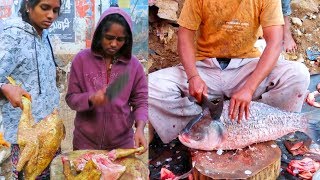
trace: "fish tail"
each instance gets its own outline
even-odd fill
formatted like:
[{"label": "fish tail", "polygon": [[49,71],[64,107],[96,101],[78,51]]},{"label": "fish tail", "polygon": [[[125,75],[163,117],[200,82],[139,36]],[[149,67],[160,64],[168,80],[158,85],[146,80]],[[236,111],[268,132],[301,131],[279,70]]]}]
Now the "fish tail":
[{"label": "fish tail", "polygon": [[303,116],[305,118],[308,120],[308,125],[306,133],[315,143],[320,144],[320,110],[314,110],[316,111],[312,111],[304,113]]}]

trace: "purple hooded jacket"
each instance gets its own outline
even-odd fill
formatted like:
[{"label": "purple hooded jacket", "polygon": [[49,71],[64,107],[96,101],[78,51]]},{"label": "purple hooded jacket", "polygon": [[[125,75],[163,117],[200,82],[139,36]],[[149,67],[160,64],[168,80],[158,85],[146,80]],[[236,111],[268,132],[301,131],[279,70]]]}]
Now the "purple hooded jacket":
[{"label": "purple hooded jacket", "polygon": [[[133,135],[133,125],[134,121],[147,121],[147,104],[148,90],[146,77],[141,64],[133,55],[130,60],[123,57],[119,57],[118,61],[113,65],[109,76],[107,77],[106,65],[102,58],[90,49],[86,49],[79,52],[75,57],[72,63],[67,94],[65,99],[69,107],[77,112],[74,123],[75,127],[74,131],[73,146],[74,149],[99,149],[132,148],[134,144]],[[107,87],[107,78],[109,78],[109,84],[125,71],[129,71],[129,79],[127,84],[119,94],[112,102],[100,107],[94,107],[89,104],[89,96],[101,89]],[[121,9],[116,7],[111,7],[103,13],[99,21],[98,25],[104,17],[110,14],[120,14],[125,18],[129,25],[132,33],[132,21],[129,15]]]}]

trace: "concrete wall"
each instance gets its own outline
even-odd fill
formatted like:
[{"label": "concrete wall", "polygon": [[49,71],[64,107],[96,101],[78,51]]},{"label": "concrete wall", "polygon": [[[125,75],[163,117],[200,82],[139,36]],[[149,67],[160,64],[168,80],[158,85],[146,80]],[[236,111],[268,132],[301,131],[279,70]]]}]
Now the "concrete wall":
[{"label": "concrete wall", "polygon": [[[134,54],[145,59],[147,58],[148,28],[148,1],[146,0],[104,0],[63,0],[63,4],[61,10],[61,15],[53,24],[49,29],[55,54],[75,54],[86,47],[90,47],[92,35],[93,35],[95,27],[103,11],[107,9],[111,3],[116,3],[127,11],[131,15],[134,22]],[[0,0],[0,29],[2,28],[1,21],[7,18],[17,16],[19,8],[20,8],[21,0]]]}]

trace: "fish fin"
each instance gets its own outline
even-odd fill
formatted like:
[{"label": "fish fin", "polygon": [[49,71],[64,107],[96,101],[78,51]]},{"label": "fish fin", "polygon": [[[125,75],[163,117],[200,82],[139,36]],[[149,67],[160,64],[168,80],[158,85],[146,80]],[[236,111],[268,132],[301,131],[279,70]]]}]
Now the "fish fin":
[{"label": "fish fin", "polygon": [[180,133],[179,134],[189,133],[192,128],[195,124],[201,120],[204,115],[202,111],[201,113],[188,122],[188,124],[184,127],[186,128],[182,129]]},{"label": "fish fin", "polygon": [[308,120],[308,125],[306,133],[315,143],[320,144],[320,111],[318,110],[314,110],[316,111],[312,111],[304,113],[303,116],[305,118]]},{"label": "fish fin", "polygon": [[226,130],[225,132],[225,127],[222,123],[221,121],[214,120],[213,123],[214,129],[216,129],[217,133],[218,136],[216,137],[218,138],[217,141],[222,142],[225,138],[226,132],[225,134]]}]

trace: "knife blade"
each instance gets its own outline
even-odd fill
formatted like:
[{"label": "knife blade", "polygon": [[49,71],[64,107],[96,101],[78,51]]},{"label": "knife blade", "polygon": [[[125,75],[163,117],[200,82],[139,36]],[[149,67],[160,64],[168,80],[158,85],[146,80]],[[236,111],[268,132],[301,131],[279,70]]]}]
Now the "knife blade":
[{"label": "knife blade", "polygon": [[129,76],[128,72],[125,72],[115,79],[107,88],[105,94],[107,97],[109,101],[111,101],[116,97],[117,97],[119,93],[123,90],[125,86],[128,82]]},{"label": "knife blade", "polygon": [[205,96],[203,94],[202,99],[202,107],[203,109],[208,108],[211,118],[214,123],[214,126],[216,130],[218,133],[217,141],[219,141],[225,138],[225,127],[220,120],[221,114],[222,116],[223,106],[223,100],[224,102],[223,96],[222,96],[211,101]]},{"label": "knife blade", "polygon": [[203,95],[202,96],[202,101],[201,105],[202,109],[208,108],[210,113],[211,118],[214,120],[219,120],[223,110],[223,97],[217,98],[210,101],[207,96]]},{"label": "knife blade", "polygon": [[214,122],[220,138],[223,138],[224,131],[224,127],[220,120],[220,117],[222,113],[223,109],[223,97],[221,97],[214,99],[211,101],[204,95],[202,95],[202,102],[199,104],[202,108],[202,112],[196,116],[191,120],[188,123],[180,132],[179,134],[182,134],[189,133],[193,126],[203,118],[204,114],[204,110],[207,109],[209,110],[210,116],[211,118]]}]

